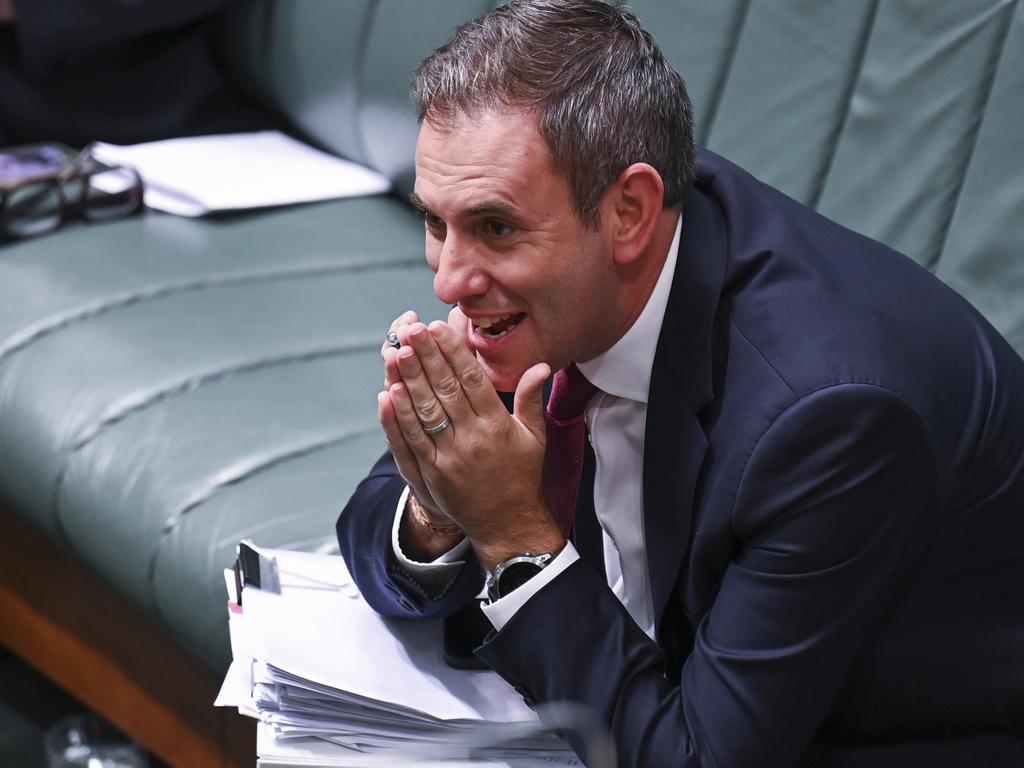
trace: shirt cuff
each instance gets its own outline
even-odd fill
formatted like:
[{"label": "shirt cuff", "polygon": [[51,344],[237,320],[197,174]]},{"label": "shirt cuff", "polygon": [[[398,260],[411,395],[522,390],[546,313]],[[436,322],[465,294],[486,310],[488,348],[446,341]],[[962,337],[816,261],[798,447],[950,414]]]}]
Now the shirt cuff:
[{"label": "shirt cuff", "polygon": [[503,598],[490,603],[483,603],[481,607],[484,614],[497,631],[501,631],[505,625],[529,599],[580,558],[571,541],[567,543],[561,552],[535,576]]},{"label": "shirt cuff", "polygon": [[456,576],[461,567],[465,564],[465,554],[470,546],[468,539],[463,538],[458,544],[429,563],[418,562],[408,558],[402,550],[399,543],[399,530],[410,490],[408,485],[399,499],[392,529],[392,545],[397,564],[429,591],[437,591]]}]

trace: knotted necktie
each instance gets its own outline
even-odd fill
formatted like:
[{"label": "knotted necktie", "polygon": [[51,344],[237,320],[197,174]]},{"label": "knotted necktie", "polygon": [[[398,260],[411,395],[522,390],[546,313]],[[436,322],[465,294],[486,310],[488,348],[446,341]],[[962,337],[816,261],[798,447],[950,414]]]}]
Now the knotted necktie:
[{"label": "knotted necktie", "polygon": [[563,533],[567,536],[572,534],[575,510],[584,458],[584,436],[585,432],[584,409],[598,389],[584,377],[574,363],[555,373],[545,416],[547,440],[543,472],[545,497]]}]

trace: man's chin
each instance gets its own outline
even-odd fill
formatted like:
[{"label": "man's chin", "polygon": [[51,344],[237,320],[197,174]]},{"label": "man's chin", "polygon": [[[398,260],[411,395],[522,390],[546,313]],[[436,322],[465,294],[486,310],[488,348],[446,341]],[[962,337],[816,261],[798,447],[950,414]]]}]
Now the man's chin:
[{"label": "man's chin", "polygon": [[485,359],[478,351],[477,358],[496,390],[500,392],[514,392],[522,376],[529,366],[515,366],[494,363]]}]

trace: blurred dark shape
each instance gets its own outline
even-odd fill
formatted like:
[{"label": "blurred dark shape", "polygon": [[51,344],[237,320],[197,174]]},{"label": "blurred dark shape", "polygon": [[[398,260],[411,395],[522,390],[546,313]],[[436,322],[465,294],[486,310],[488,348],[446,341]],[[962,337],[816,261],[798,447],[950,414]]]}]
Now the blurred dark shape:
[{"label": "blurred dark shape", "polygon": [[125,144],[183,136],[281,127],[277,118],[261,108],[229,81],[217,49],[223,12],[234,2],[225,0],[14,0],[14,20],[0,25],[0,147],[42,141],[56,141],[79,147],[96,140]]}]

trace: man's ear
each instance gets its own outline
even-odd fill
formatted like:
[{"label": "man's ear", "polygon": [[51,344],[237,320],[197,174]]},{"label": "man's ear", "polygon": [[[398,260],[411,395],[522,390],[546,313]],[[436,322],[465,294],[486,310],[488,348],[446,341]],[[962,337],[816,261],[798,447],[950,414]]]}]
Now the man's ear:
[{"label": "man's ear", "polygon": [[636,163],[626,168],[612,186],[605,198],[606,210],[602,213],[609,217],[611,228],[609,233],[613,243],[615,261],[623,266],[633,263],[646,249],[654,235],[656,226],[663,208],[664,185],[660,175],[650,164]]}]

